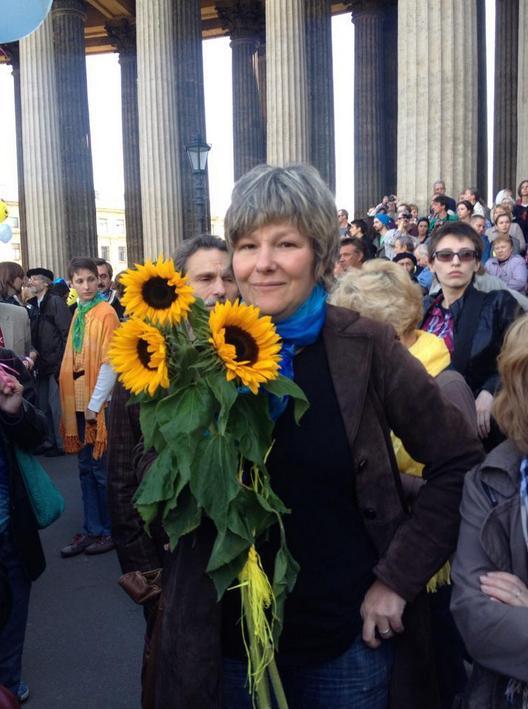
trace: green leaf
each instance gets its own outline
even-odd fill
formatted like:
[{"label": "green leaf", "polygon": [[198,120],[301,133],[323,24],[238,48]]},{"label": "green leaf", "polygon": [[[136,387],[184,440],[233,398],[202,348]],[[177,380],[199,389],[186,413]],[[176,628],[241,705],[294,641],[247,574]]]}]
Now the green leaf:
[{"label": "green leaf", "polygon": [[207,428],[214,415],[214,401],[208,386],[203,382],[198,382],[163,399],[156,407],[156,419],[159,426],[164,428],[164,435],[166,440],[184,433],[191,433],[198,430],[203,430]]},{"label": "green leaf", "polygon": [[200,434],[180,434],[171,437],[171,422],[161,427],[160,431],[164,436],[168,446],[170,447],[176,459],[180,475],[187,483],[190,479],[191,471],[191,466],[195,456],[197,447],[201,438]]},{"label": "green leaf", "polygon": [[214,434],[200,440],[191,468],[190,487],[199,505],[203,507],[206,512],[215,524],[218,530],[225,530],[227,521],[227,515],[229,504],[235,497],[239,489],[239,484],[237,480],[238,464],[238,457],[236,449],[231,440],[218,434]]},{"label": "green leaf", "polygon": [[264,461],[272,439],[273,423],[269,414],[267,397],[248,395],[239,395],[231,410],[227,428],[229,434],[238,441],[241,455],[245,458],[264,468]]},{"label": "green leaf", "polygon": [[276,647],[278,647],[280,635],[283,627],[284,609],[285,602],[288,595],[293,589],[295,585],[300,567],[299,566],[289,551],[283,538],[281,547],[276,554],[274,566],[273,584],[272,585],[275,598],[275,614],[273,626],[273,634]]},{"label": "green leaf", "polygon": [[294,415],[296,423],[299,424],[301,418],[309,407],[308,399],[300,387],[292,380],[282,375],[277,379],[265,384],[265,389],[270,393],[280,397],[289,396],[294,399]]},{"label": "green leaf", "polygon": [[227,525],[229,529],[240,537],[245,539],[250,543],[272,524],[275,519],[274,513],[260,504],[260,496],[256,495],[253,490],[245,488],[241,488],[238,494],[231,504],[228,513]]},{"label": "green leaf", "polygon": [[247,560],[248,553],[247,546],[232,561],[214,570],[207,571],[214,584],[217,594],[217,599],[220,600],[225,592],[228,588],[237,584],[237,578]]},{"label": "green leaf", "polygon": [[155,446],[155,436],[157,429],[157,424],[155,414],[155,408],[158,402],[156,401],[150,401],[150,402],[140,404],[140,425],[144,440],[144,449],[147,450]]},{"label": "green leaf", "polygon": [[217,425],[220,433],[225,434],[229,414],[233,405],[237,398],[237,389],[235,383],[226,381],[225,371],[221,370],[209,372],[207,378],[207,382],[215,398],[220,406],[220,410]]},{"label": "green leaf", "polygon": [[176,467],[174,463],[171,450],[166,447],[157,457],[153,462],[139,486],[134,496],[134,503],[140,515],[147,526],[154,520],[158,512],[160,504],[174,498],[177,473]]},{"label": "green leaf", "polygon": [[197,503],[188,486],[186,486],[180,494],[176,507],[168,512],[163,521],[163,527],[169,537],[170,547],[172,551],[181,537],[189,533],[198,527],[201,521],[202,512]]}]

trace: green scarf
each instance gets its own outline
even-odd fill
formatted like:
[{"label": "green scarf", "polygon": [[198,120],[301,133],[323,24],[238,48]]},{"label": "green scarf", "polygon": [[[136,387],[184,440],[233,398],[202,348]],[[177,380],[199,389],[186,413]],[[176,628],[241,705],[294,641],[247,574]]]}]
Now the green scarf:
[{"label": "green scarf", "polygon": [[104,300],[99,291],[92,299],[84,303],[78,303],[77,308],[77,315],[73,324],[73,331],[72,340],[74,352],[81,352],[82,350],[85,328],[85,317],[88,311]]}]

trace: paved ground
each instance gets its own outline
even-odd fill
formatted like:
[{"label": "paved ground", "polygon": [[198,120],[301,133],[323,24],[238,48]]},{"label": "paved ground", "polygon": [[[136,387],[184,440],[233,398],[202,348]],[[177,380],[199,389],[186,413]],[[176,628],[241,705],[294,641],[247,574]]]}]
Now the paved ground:
[{"label": "paved ground", "polygon": [[60,558],[59,551],[79,529],[81,520],[80,492],[76,456],[41,460],[65,497],[66,509],[62,517],[49,528],[41,533],[47,560],[47,570],[33,586],[23,666],[23,679],[30,685],[31,698],[25,707],[36,709],[136,709],[140,706],[140,671],[144,624],[141,608],[133,603],[116,584],[120,572],[115,552],[93,557],[84,555],[64,560]]}]

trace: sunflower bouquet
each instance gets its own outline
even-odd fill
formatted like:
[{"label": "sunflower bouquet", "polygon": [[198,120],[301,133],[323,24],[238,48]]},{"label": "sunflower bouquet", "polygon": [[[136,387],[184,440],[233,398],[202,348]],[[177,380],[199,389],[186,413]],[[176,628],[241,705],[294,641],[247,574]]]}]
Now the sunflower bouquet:
[{"label": "sunflower bouquet", "polygon": [[[138,265],[121,276],[125,291],[122,300],[129,318],[116,330],[110,350],[110,360],[124,385],[140,405],[140,419],[145,449],[155,448],[157,456],[137,492],[134,502],[147,527],[159,517],[173,550],[181,537],[197,529],[205,516],[214,522],[216,534],[207,568],[219,598],[234,588],[240,588],[242,602],[243,636],[248,656],[249,685],[259,706],[269,706],[268,676],[281,706],[286,706],[275,666],[274,653],[281,630],[284,603],[295,582],[299,567],[287,549],[282,517],[289,511],[272,489],[265,462],[273,443],[272,403],[292,397],[297,422],[309,404],[296,383],[280,374],[280,339],[269,316],[260,316],[258,308],[237,302],[218,303],[210,313],[186,281],[174,268],[172,260],[160,258]],[[272,525],[278,525],[280,541],[271,578],[265,573],[256,550],[257,539]]]}]

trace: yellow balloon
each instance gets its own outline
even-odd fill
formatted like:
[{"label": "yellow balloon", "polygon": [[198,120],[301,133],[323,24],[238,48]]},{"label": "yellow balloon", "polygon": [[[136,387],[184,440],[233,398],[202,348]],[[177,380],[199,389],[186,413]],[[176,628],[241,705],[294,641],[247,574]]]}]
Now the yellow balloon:
[{"label": "yellow balloon", "polygon": [[71,286],[66,302],[68,306],[69,306],[77,302],[78,296],[77,290],[72,287]]},{"label": "yellow balloon", "polygon": [[8,210],[7,205],[4,201],[0,200],[0,223],[4,221],[7,218],[8,214]]}]

